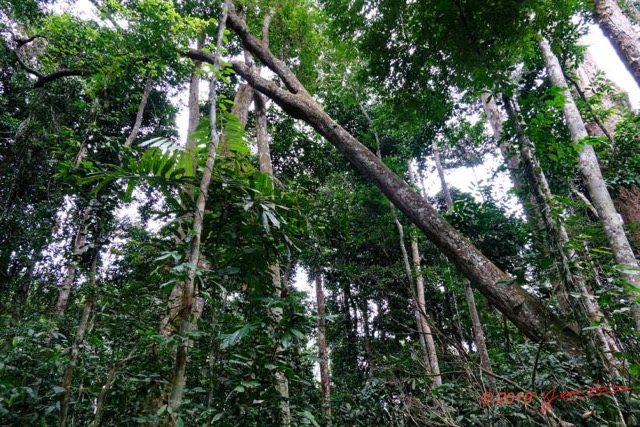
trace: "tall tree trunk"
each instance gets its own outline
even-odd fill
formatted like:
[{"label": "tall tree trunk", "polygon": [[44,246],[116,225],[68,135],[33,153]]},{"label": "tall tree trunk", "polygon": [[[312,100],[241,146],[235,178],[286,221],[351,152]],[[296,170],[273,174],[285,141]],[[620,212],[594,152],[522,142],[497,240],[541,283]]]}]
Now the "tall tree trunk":
[{"label": "tall tree trunk", "polygon": [[[508,116],[513,124],[520,148],[521,157],[524,164],[525,177],[537,203],[537,210],[540,214],[545,231],[545,238],[549,249],[559,263],[558,272],[559,277],[554,289],[561,312],[577,321],[576,329],[590,327],[595,323],[604,327],[599,327],[592,332],[592,350],[602,358],[605,364],[605,368],[610,367],[615,370],[618,363],[615,359],[614,354],[619,349],[611,332],[606,332],[605,329],[610,329],[607,321],[596,302],[592,298],[592,293],[582,275],[578,272],[572,271],[571,265],[578,261],[576,252],[569,246],[569,236],[562,222],[558,221],[551,215],[553,199],[546,177],[535,154],[533,144],[524,132],[520,118],[516,111],[516,106],[513,100],[504,95],[504,103]],[[571,291],[578,293],[583,296],[579,300],[568,297]]]},{"label": "tall tree trunk", "polygon": [[[580,341],[576,333],[532,295],[517,284],[501,287],[496,283],[510,280],[508,275],[503,272],[448,223],[417,193],[364,146],[322,110],[283,62],[279,60],[249,32],[244,22],[232,11],[229,15],[228,24],[241,38],[246,49],[250,51],[281,78],[288,91],[282,89],[271,81],[261,77],[242,62],[232,61],[232,68],[255,88],[271,98],[292,117],[304,120],[336,147],[354,166],[368,177],[471,281],[492,304],[507,317],[527,336],[537,343],[548,333],[556,337],[556,348],[574,356],[580,354]],[[204,60],[210,61],[214,55],[199,51]]]},{"label": "tall tree trunk", "polygon": [[[491,372],[489,360],[483,333],[476,307],[474,296],[468,279],[464,280],[466,298],[472,321],[475,343],[480,356],[481,367]],[[453,203],[450,192],[444,173],[437,144],[435,138],[432,144],[434,157],[440,178],[442,191],[445,196],[447,211],[453,210]],[[418,251],[417,241],[413,239],[412,244],[413,260],[417,275],[420,269],[420,257]],[[422,283],[418,283],[418,288],[422,288],[422,298],[424,301],[424,287]],[[497,120],[494,116],[492,126],[498,126]],[[502,130],[500,121],[498,133]],[[421,274],[417,280],[423,281]],[[440,382],[441,386],[441,378],[437,377]],[[431,346],[434,342],[431,338]],[[424,313],[423,308],[420,313]],[[437,372],[439,375],[439,367]]]},{"label": "tall tree trunk", "polygon": [[[93,293],[89,293],[86,297],[82,313],[74,339],[70,349],[70,360],[63,374],[62,385],[63,390],[60,396],[60,410],[58,422],[58,427],[65,427],[69,408],[74,369],[76,365],[80,353],[80,349],[84,339],[92,312],[95,300]],[[96,248],[92,258],[90,279],[93,286],[95,285],[99,252]]]},{"label": "tall tree trunk", "polygon": [[115,361],[109,371],[105,383],[101,389],[96,403],[94,419],[90,427],[100,427],[102,420],[106,399],[109,392],[116,379],[116,376],[121,366],[133,358],[136,349],[135,344],[129,354],[123,359]]},{"label": "tall tree trunk", "polygon": [[149,73],[145,80],[145,83],[141,100],[137,112],[136,117],[133,128],[124,144],[125,147],[129,147],[133,144],[137,137],[141,126],[144,114],[148,100],[150,94],[153,86],[153,79],[150,73]]},{"label": "tall tree trunk", "polygon": [[[72,253],[72,260],[67,264],[63,280],[55,306],[55,314],[62,315],[66,309],[70,297],[78,266],[78,259],[87,248],[88,225],[92,211],[92,207],[96,201],[93,198],[89,203],[78,225],[78,230],[74,239],[74,245]],[[124,146],[129,147],[136,140],[139,131],[149,95],[152,88],[153,80],[149,74],[146,80],[141,101],[137,113],[135,122],[132,129],[125,142]],[[86,154],[86,148],[83,144],[75,160],[76,165],[82,162]],[[91,110],[97,112],[100,103],[99,98],[96,98]]]},{"label": "tall tree trunk", "polygon": [[504,104],[507,114],[513,125],[520,150],[520,156],[524,165],[524,176],[541,220],[548,251],[558,258],[560,265],[558,269],[558,280],[554,288],[561,312],[565,315],[571,315],[571,306],[568,293],[573,281],[569,260],[566,255],[564,246],[569,240],[568,236],[563,224],[557,222],[552,216],[552,209],[553,197],[545,175],[535,154],[533,144],[525,133],[514,102],[511,98],[503,96]]},{"label": "tall tree trunk", "polygon": [[526,218],[529,223],[534,222],[535,214],[531,209],[531,205],[536,204],[532,202],[531,194],[527,197],[524,184],[519,174],[520,163],[520,159],[517,152],[507,140],[500,142],[502,137],[503,127],[503,115],[494,99],[496,95],[484,92],[480,97],[483,108],[488,118],[493,133],[494,139],[499,145],[500,152],[506,160],[511,182],[516,190]]},{"label": "tall tree trunk", "polygon": [[[640,250],[640,205],[640,187],[636,186],[625,187],[621,185],[617,190],[617,195],[614,199],[614,203],[624,222],[630,228],[629,233],[630,243],[636,248],[636,255]],[[623,117],[623,113],[628,112],[632,109],[627,99],[621,101],[622,96],[614,98],[608,94],[604,94],[601,99],[603,109],[614,111],[602,122],[594,113],[591,119],[584,124],[590,136],[607,138],[615,145],[616,141],[614,137],[616,125]],[[578,68],[578,80],[574,83],[580,96],[585,100],[594,93],[592,87],[598,68],[593,58],[587,49],[584,61]],[[614,84],[614,91],[620,95],[624,93],[623,89]],[[584,200],[580,192],[574,191],[577,196]],[[597,211],[594,217],[598,218]]]},{"label": "tall tree trunk", "polygon": [[[563,110],[573,143],[581,145],[578,165],[590,197],[599,215],[605,234],[610,245],[616,262],[623,266],[622,277],[636,288],[640,288],[640,273],[639,266],[625,233],[621,219],[616,211],[602,175],[595,152],[592,146],[583,142],[584,138],[588,136],[584,123],[568,88],[558,59],[552,51],[548,41],[544,38],[539,44],[552,84],[564,90],[565,100]],[[636,330],[640,331],[640,304],[635,302],[640,296],[640,292],[626,291],[631,301],[632,312]]]},{"label": "tall tree trunk", "polygon": [[92,214],[93,210],[91,202],[85,210],[82,216],[79,220],[78,229],[75,236],[72,254],[72,258],[66,266],[65,274],[60,289],[55,307],[55,314],[62,315],[66,309],[71,293],[77,270],[79,266],[79,260],[82,254],[88,250],[87,240],[88,232],[89,220]]},{"label": "tall tree trunk", "polygon": [[640,87],[640,36],[620,7],[617,0],[594,0],[594,5],[593,14],[600,27],[605,35],[611,42],[618,55]]},{"label": "tall tree trunk", "polygon": [[326,418],[326,425],[329,427],[332,425],[331,409],[331,401],[330,396],[331,392],[330,381],[330,376],[328,360],[328,352],[326,338],[326,316],[322,275],[318,272],[315,277],[315,285],[318,319],[318,354],[320,370],[322,403],[322,408]]},{"label": "tall tree trunk", "polygon": [[[480,358],[480,366],[486,371],[491,373],[492,371],[489,357],[486,345],[485,338],[475,301],[472,288],[468,279],[464,279],[465,294],[470,314],[476,347]],[[492,379],[490,377],[489,382],[489,388],[495,392],[495,387]]]},{"label": "tall tree trunk", "polygon": [[[217,78],[216,74],[219,70],[219,56],[215,55],[209,98],[210,106],[210,138],[206,162],[201,181],[194,216],[194,221],[189,260],[189,266],[183,291],[179,316],[180,320],[179,333],[183,337],[191,331],[192,327],[191,316],[195,299],[195,283],[196,271],[200,255],[201,237],[207,196],[210,184],[219,141],[219,136],[217,128]],[[169,398],[169,406],[171,410],[168,419],[169,425],[174,425],[176,421],[175,414],[182,402],[186,378],[187,353],[189,345],[188,340],[183,339],[178,347],[175,360],[173,377],[170,383],[171,390]],[[222,45],[227,12],[227,3],[223,3],[222,13],[219,21],[215,52],[220,52]]]},{"label": "tall tree trunk", "polygon": [[436,165],[436,169],[439,177],[447,211],[451,211],[453,207],[453,202],[449,188],[447,184],[443,166],[442,165],[440,153],[436,137],[432,142],[432,148],[434,160]]},{"label": "tall tree trunk", "polygon": [[432,384],[433,387],[438,387],[442,385],[442,381],[437,353],[432,331],[426,310],[426,305],[424,285],[424,278],[422,274],[420,263],[421,259],[416,236],[412,236],[411,243],[412,259],[416,280],[416,299],[418,315],[418,321],[419,331],[422,335],[422,339],[427,351],[427,357],[429,365]]},{"label": "tall tree trunk", "polygon": [[[197,163],[195,157],[196,138],[192,135],[196,132],[200,119],[200,81],[202,61],[195,60],[193,64],[193,69],[190,80],[188,102],[188,120],[187,137],[185,147],[189,160],[185,167],[190,169],[191,174],[195,177],[197,170]],[[204,42],[204,35],[200,35],[197,41],[197,48],[202,49]]]},{"label": "tall tree trunk", "polygon": [[[271,158],[267,126],[266,109],[266,101],[265,96],[256,91],[253,91],[255,107],[257,144],[258,150],[260,171],[273,179],[273,168]],[[288,381],[283,371],[275,372],[277,388],[282,399],[280,405],[280,420],[283,427],[289,427],[292,421],[289,404],[289,392]],[[277,295],[281,295],[284,284],[281,281],[279,265],[275,264],[269,267],[272,272],[273,284]],[[276,323],[280,322],[283,316],[282,308],[279,307],[270,309]],[[275,354],[281,353],[284,350],[279,346]]]}]

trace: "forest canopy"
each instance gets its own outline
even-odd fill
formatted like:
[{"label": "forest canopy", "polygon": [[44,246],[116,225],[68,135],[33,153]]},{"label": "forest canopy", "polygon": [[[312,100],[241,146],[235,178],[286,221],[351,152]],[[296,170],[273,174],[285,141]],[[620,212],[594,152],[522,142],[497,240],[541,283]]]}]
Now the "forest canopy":
[{"label": "forest canopy", "polygon": [[0,379],[0,426],[179,426],[631,426],[640,424],[640,118],[622,89],[605,75],[581,37],[598,24],[636,83],[640,85],[640,9],[636,1],[462,0],[301,0],[0,0]]}]

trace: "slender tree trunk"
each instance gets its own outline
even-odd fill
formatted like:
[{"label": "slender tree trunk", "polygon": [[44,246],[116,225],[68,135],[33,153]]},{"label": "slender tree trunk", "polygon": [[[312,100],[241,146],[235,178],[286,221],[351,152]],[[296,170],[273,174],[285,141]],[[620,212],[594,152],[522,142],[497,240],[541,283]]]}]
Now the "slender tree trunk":
[{"label": "slender tree trunk", "polygon": [[[195,157],[196,138],[192,135],[196,132],[200,119],[200,81],[202,61],[195,60],[193,64],[193,69],[190,80],[188,102],[188,120],[187,137],[185,147],[189,160],[185,167],[189,169],[192,175],[195,176],[197,171],[197,163]],[[199,35],[197,42],[197,48],[202,49],[204,42],[204,35]]]},{"label": "slender tree trunk", "polygon": [[71,261],[67,264],[63,280],[55,307],[55,314],[62,315],[66,309],[70,296],[78,267],[79,260],[82,254],[88,250],[87,241],[87,237],[89,232],[88,227],[88,223],[93,211],[91,204],[88,205],[79,222],[78,230],[75,237]]},{"label": "slender tree trunk", "polygon": [[153,79],[150,73],[146,78],[142,96],[137,112],[136,117],[133,128],[124,144],[125,147],[130,147],[135,141],[139,133],[149,96],[151,92],[153,85]]},{"label": "slender tree trunk", "polygon": [[[572,271],[571,265],[578,261],[576,252],[569,247],[569,237],[565,227],[551,215],[553,196],[541,166],[535,154],[533,145],[522,129],[521,120],[517,114],[514,101],[505,96],[504,103],[507,113],[513,124],[519,142],[521,155],[525,168],[525,176],[537,203],[537,209],[540,214],[546,232],[545,236],[550,250],[557,259],[559,265],[558,269],[559,279],[554,289],[557,296],[560,309],[566,316],[575,319],[574,328],[591,327],[593,322],[605,328],[598,327],[592,334],[592,350],[602,357],[606,368],[616,370],[619,363],[615,360],[614,353],[619,350],[615,340],[605,329],[611,329],[601,310],[593,299],[592,293],[580,272]],[[572,299],[568,296],[570,291],[577,292],[583,296],[579,299]]]},{"label": "slender tree trunk", "polygon": [[453,202],[449,188],[447,184],[443,166],[442,165],[440,153],[436,137],[432,142],[432,148],[434,160],[436,165],[436,169],[439,177],[447,211],[451,211],[453,207]]},{"label": "slender tree trunk", "polygon": [[[464,279],[465,294],[469,310],[472,323],[472,327],[474,335],[474,339],[480,359],[480,364],[483,369],[489,372],[492,372],[490,361],[486,345],[485,338],[475,301],[472,288],[468,279]],[[495,388],[492,377],[489,380],[489,388],[495,392]]]},{"label": "slender tree trunk", "polygon": [[[74,241],[74,245],[72,254],[73,260],[68,263],[66,267],[65,273],[56,304],[54,312],[58,315],[62,315],[66,309],[78,268],[78,264],[77,260],[87,248],[88,223],[92,212],[92,205],[96,202],[93,198],[89,203],[81,220]],[[143,116],[151,89],[153,81],[150,75],[146,79],[145,85],[142,97],[137,113],[135,122],[131,132],[126,139],[124,146],[129,147],[136,139],[141,125]],[[86,155],[86,148],[83,144],[76,158],[75,163],[77,164],[81,163]],[[100,103],[97,97],[91,109],[96,112]]]},{"label": "slender tree trunk", "polygon": [[[62,386],[63,390],[60,396],[60,410],[58,422],[58,427],[64,427],[67,419],[71,395],[71,388],[73,380],[73,374],[80,352],[80,348],[84,340],[85,335],[93,309],[95,298],[92,292],[87,295],[75,337],[70,350],[70,358],[69,363],[65,369],[62,381]],[[92,285],[95,285],[99,253],[96,248],[91,264],[91,279]]]},{"label": "slender tree trunk", "polygon": [[536,214],[531,210],[531,205],[535,205],[531,199],[531,195],[526,196],[525,186],[519,174],[520,163],[520,159],[517,152],[507,140],[501,142],[503,127],[503,116],[495,100],[495,94],[483,93],[480,97],[483,108],[486,113],[494,135],[494,139],[499,145],[500,152],[506,160],[510,178],[514,188],[516,189],[518,198],[522,206],[526,218],[529,223],[533,223]]},{"label": "slender tree trunk", "polygon": [[433,387],[438,387],[442,385],[442,381],[440,373],[439,361],[433,336],[426,310],[426,305],[424,285],[424,278],[422,274],[420,263],[421,259],[416,236],[412,236],[411,242],[412,258],[414,270],[416,278],[416,299],[418,314],[418,319],[419,331],[426,346],[432,384]]},{"label": "slender tree trunk", "polygon": [[[196,270],[200,256],[200,249],[206,199],[210,184],[219,141],[219,135],[217,129],[217,106],[216,75],[219,70],[219,56],[216,54],[215,58],[209,96],[210,108],[210,138],[206,163],[200,185],[194,216],[194,224],[189,259],[190,265],[184,287],[179,315],[180,321],[179,333],[184,338],[192,329],[191,315],[195,299],[195,284]],[[187,353],[189,345],[188,340],[183,339],[177,350],[174,367],[174,373],[170,384],[171,390],[169,400],[169,405],[172,411],[168,419],[170,425],[174,425],[176,420],[174,416],[182,402],[186,378]],[[219,23],[216,44],[216,52],[220,52],[227,13],[227,4],[223,2],[223,10]]]},{"label": "slender tree trunk", "polygon": [[[617,190],[617,195],[614,199],[614,203],[624,222],[630,229],[628,233],[630,241],[638,254],[640,250],[640,229],[636,228],[640,225],[640,186],[620,186]],[[595,114],[585,124],[586,129],[590,136],[599,137],[606,137],[615,146],[616,141],[614,137],[616,125],[623,119],[623,113],[630,111],[632,108],[627,99],[620,101],[621,97],[614,98],[608,94],[604,94],[601,99],[602,108],[614,112],[601,121]],[[586,50],[584,62],[578,68],[578,78],[575,84],[577,93],[585,100],[594,93],[592,87],[598,68],[592,56]],[[586,203],[589,209],[595,211],[589,201],[578,191],[574,189],[574,193]],[[614,90],[619,96],[624,93],[623,89],[614,84]],[[591,212],[595,219],[599,219],[597,212]]]},{"label": "slender tree trunk", "polygon": [[326,316],[322,275],[317,273],[315,279],[315,284],[318,319],[318,355],[320,368],[322,403],[322,408],[326,418],[326,424],[328,427],[332,425],[331,408],[331,401],[330,396],[331,392],[330,381],[330,376],[328,358],[328,352],[326,338],[326,323],[325,314]]},{"label": "slender tree trunk", "polygon": [[[254,96],[256,119],[256,129],[260,171],[268,175],[273,179],[273,171],[270,152],[268,136],[266,116],[266,105],[264,96],[255,91]],[[289,393],[288,380],[283,372],[278,371],[275,373],[276,379],[276,386],[281,397],[280,412],[281,425],[287,427],[291,425],[291,417],[289,403]],[[272,272],[272,280],[276,294],[281,295],[283,286],[281,280],[280,269],[278,265],[274,264],[269,267]],[[276,324],[282,320],[283,314],[282,308],[278,307],[270,310]],[[276,350],[276,354],[282,353],[283,349],[279,345]]]},{"label": "slender tree trunk", "polygon": [[111,388],[115,381],[118,371],[122,365],[130,360],[134,357],[135,345],[126,358],[114,362],[109,371],[104,385],[103,386],[97,399],[96,404],[94,419],[91,425],[93,427],[100,427],[104,412],[104,408],[107,396]]},{"label": "slender tree trunk", "polygon": [[557,257],[560,265],[558,269],[558,280],[554,288],[561,312],[566,315],[571,315],[571,305],[568,293],[574,278],[570,269],[570,262],[565,253],[564,245],[568,243],[569,239],[563,224],[557,222],[552,216],[552,210],[553,196],[550,190],[546,177],[534,152],[534,146],[528,137],[524,132],[521,120],[516,112],[516,108],[512,99],[504,96],[504,105],[508,116],[514,127],[518,143],[520,147],[520,156],[524,164],[524,176],[535,203],[536,209],[540,216],[545,233],[548,250]]},{"label": "slender tree trunk", "polygon": [[640,36],[620,7],[617,0],[594,0],[594,5],[593,14],[600,27],[605,35],[611,42],[618,55],[636,81],[640,86]]},{"label": "slender tree trunk", "polygon": [[[527,336],[538,343],[548,332],[556,338],[555,347],[573,356],[581,354],[579,337],[566,324],[541,303],[539,299],[530,294],[516,283],[501,287],[496,283],[510,280],[508,275],[503,272],[448,223],[417,193],[373,154],[322,110],[296,78],[294,74],[249,32],[245,23],[232,11],[228,19],[229,26],[240,36],[245,47],[255,55],[281,78],[288,91],[279,87],[271,81],[261,77],[242,62],[232,61],[232,68],[255,88],[272,99],[294,118],[303,119],[336,147],[354,166],[368,177],[463,273],[494,306],[506,316]],[[198,52],[204,60],[210,61],[213,56],[204,52]]]},{"label": "slender tree trunk", "polygon": [[[640,288],[640,268],[625,233],[621,219],[616,211],[602,175],[595,152],[592,146],[583,142],[584,138],[588,136],[585,126],[566,83],[559,60],[552,51],[547,39],[543,39],[539,44],[543,55],[550,79],[553,85],[564,89],[565,101],[563,110],[573,143],[582,145],[578,165],[590,197],[599,215],[605,234],[610,245],[616,262],[622,265],[622,278],[636,288]],[[636,330],[640,330],[640,305],[634,301],[640,297],[640,292],[626,291],[631,301],[632,313],[634,319]]]},{"label": "slender tree trunk", "polygon": [[[259,158],[259,165],[260,171],[273,179],[273,170],[270,152],[266,113],[266,101],[263,95],[256,91],[250,90],[247,93],[252,93],[255,106],[257,143]],[[283,427],[289,427],[292,422],[290,407],[289,402],[290,397],[288,380],[284,372],[279,370],[275,372],[276,383],[276,387],[281,398],[279,406],[280,416],[280,425]],[[277,295],[281,295],[283,287],[288,285],[282,283],[279,265],[275,264],[270,266],[274,288]],[[270,12],[265,18],[263,25],[262,35],[264,44],[268,46],[268,31],[271,18]],[[271,308],[272,315],[276,324],[281,322],[283,315],[283,311],[281,307]],[[279,346],[276,350],[276,355],[283,352],[283,347]]]}]

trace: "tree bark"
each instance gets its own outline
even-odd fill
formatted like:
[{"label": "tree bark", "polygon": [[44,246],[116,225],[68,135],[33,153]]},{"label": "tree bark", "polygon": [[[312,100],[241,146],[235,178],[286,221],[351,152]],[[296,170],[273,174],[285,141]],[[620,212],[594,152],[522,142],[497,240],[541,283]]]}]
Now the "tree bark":
[{"label": "tree bark", "polygon": [[328,352],[326,338],[326,315],[322,275],[317,273],[315,279],[315,285],[318,319],[318,354],[320,370],[322,403],[322,408],[326,418],[326,425],[329,427],[332,425],[331,408],[331,401],[330,396],[331,392],[330,381],[330,376],[328,360]]},{"label": "tree bark", "polygon": [[640,36],[620,7],[616,0],[594,0],[594,5],[593,14],[600,27],[605,35],[611,42],[618,55],[640,87]]},{"label": "tree bark", "polygon": [[119,369],[123,364],[132,359],[136,348],[134,346],[126,358],[118,361],[114,362],[109,371],[105,383],[102,388],[98,397],[96,404],[94,419],[91,425],[93,427],[100,427],[102,420],[106,398],[111,388],[114,383]]},{"label": "tree bark", "polygon": [[[353,165],[370,179],[460,270],[496,308],[504,314],[527,336],[536,342],[542,340],[547,329],[557,338],[556,347],[573,356],[581,355],[579,338],[566,324],[518,284],[500,287],[497,283],[511,280],[508,275],[503,272],[439,215],[434,209],[362,144],[326,114],[307,92],[291,71],[251,34],[232,9],[227,20],[230,27],[240,36],[245,47],[255,55],[282,79],[289,92],[280,88],[274,83],[261,77],[243,63],[235,61],[231,64],[236,72],[244,78],[255,88],[272,99],[292,117],[304,120],[336,147]],[[213,55],[207,55],[208,61]]]},{"label": "tree bark", "polygon": [[[581,145],[578,166],[593,204],[599,215],[605,234],[610,245],[616,262],[622,266],[621,274],[624,279],[636,288],[640,288],[640,268],[625,233],[621,219],[616,211],[602,175],[595,152],[592,146],[583,142],[584,138],[588,136],[584,123],[568,88],[558,59],[552,51],[548,41],[544,38],[539,44],[552,84],[564,90],[565,100],[563,111],[573,143]],[[626,291],[629,299],[636,330],[640,330],[640,305],[635,300],[640,297],[640,292]]]},{"label": "tree bark", "polygon": [[453,202],[449,188],[447,184],[445,175],[444,174],[444,169],[442,165],[440,153],[436,137],[432,142],[432,147],[433,155],[436,166],[437,172],[439,177],[447,211],[451,211],[453,208]]},{"label": "tree bark", "polygon": [[[192,74],[190,79],[188,103],[188,109],[189,113],[188,118],[187,139],[186,140],[185,149],[190,158],[190,165],[185,163],[185,169],[190,167],[190,171],[194,177],[197,171],[197,163],[195,157],[196,140],[193,136],[198,126],[200,118],[200,78],[201,72],[200,70],[202,63],[201,61],[194,61]],[[202,48],[204,43],[204,37],[202,34],[197,41],[198,50]]]},{"label": "tree bark", "polygon": [[[567,318],[571,319],[577,330],[597,324],[602,326],[585,335],[591,337],[592,341],[590,346],[603,360],[604,368],[616,370],[618,363],[613,353],[620,351],[612,334],[607,320],[597,304],[593,299],[593,294],[580,272],[572,271],[572,265],[578,261],[576,252],[571,248],[569,236],[563,223],[551,216],[553,197],[544,173],[535,153],[533,144],[524,132],[520,118],[516,112],[516,106],[513,100],[504,95],[504,103],[508,116],[512,122],[519,142],[521,156],[524,166],[526,180],[536,201],[537,210],[540,214],[544,228],[548,249],[558,263],[558,278],[554,288],[560,310]],[[572,299],[568,294],[572,291],[581,295],[580,299]]]},{"label": "tree bark", "polygon": [[[204,213],[206,206],[206,199],[210,184],[218,147],[219,139],[217,128],[217,106],[216,75],[219,69],[219,56],[215,55],[213,66],[213,76],[211,81],[209,98],[210,106],[210,138],[206,163],[200,185],[194,216],[194,222],[189,259],[189,267],[183,291],[179,316],[180,320],[179,333],[183,338],[177,350],[169,400],[169,405],[172,410],[168,418],[169,425],[174,425],[176,420],[174,415],[182,402],[186,378],[187,355],[189,344],[185,336],[191,331],[192,327],[191,315],[195,299],[195,283],[196,271],[200,255],[201,236],[203,227]],[[222,44],[227,12],[227,4],[224,2],[221,17],[219,21],[216,45],[216,52],[220,52]]]},{"label": "tree bark", "polygon": [[[93,309],[95,298],[92,292],[87,295],[80,320],[78,326],[75,337],[70,349],[70,359],[63,375],[62,386],[63,390],[60,396],[60,410],[58,422],[58,427],[64,427],[66,423],[69,408],[74,369],[76,365],[80,352],[80,348],[84,340],[85,335]],[[91,279],[92,285],[95,285],[99,252],[96,250],[91,263]]]},{"label": "tree bark", "polygon": [[145,83],[141,100],[137,112],[136,117],[133,128],[124,144],[125,147],[129,147],[133,144],[137,137],[141,126],[144,114],[148,100],[150,94],[153,86],[153,79],[150,73],[145,80]]},{"label": "tree bark", "polygon": [[88,250],[87,242],[89,219],[92,214],[93,210],[91,202],[80,219],[74,242],[71,261],[67,264],[62,284],[55,307],[55,315],[62,315],[66,309],[71,293],[79,263],[79,257]]},{"label": "tree bark", "polygon": [[442,385],[442,381],[436,348],[426,309],[426,305],[424,285],[424,278],[422,274],[420,263],[421,259],[416,236],[412,236],[411,245],[413,266],[416,278],[416,302],[417,306],[419,331],[422,335],[422,339],[426,348],[432,384],[433,387],[438,387]]},{"label": "tree bark", "polygon": [[[472,288],[468,279],[464,279],[465,294],[469,310],[472,323],[472,327],[474,335],[474,339],[480,360],[480,365],[485,371],[492,372],[490,361],[486,345],[485,338],[475,301]],[[489,388],[493,391],[495,391],[495,387],[491,378],[489,381]]]},{"label": "tree bark", "polygon": [[[500,143],[502,136],[504,119],[498,106],[494,99],[496,95],[484,92],[480,97],[483,108],[488,118],[494,136],[494,140],[498,143],[500,151],[506,159],[509,172],[514,188],[521,193],[524,191],[524,186],[518,174],[518,170],[520,166],[520,159],[516,151],[511,146],[507,140]],[[526,207],[526,200],[521,196],[520,198],[525,210],[527,217],[533,217]]]},{"label": "tree bark", "polygon": [[[263,95],[255,91],[254,96],[256,120],[256,127],[257,143],[259,158],[259,170],[273,179],[273,171],[268,136],[266,113],[266,102]],[[276,380],[276,387],[281,397],[280,408],[280,421],[282,426],[286,427],[290,426],[292,421],[289,404],[289,392],[288,381],[284,373],[278,370],[275,374]],[[268,267],[272,273],[272,279],[275,292],[277,296],[281,295],[283,284],[281,281],[280,268],[276,263]],[[271,308],[271,313],[275,322],[279,324],[282,319],[283,315],[282,307]],[[282,353],[283,349],[279,345],[276,351],[276,355]]]}]

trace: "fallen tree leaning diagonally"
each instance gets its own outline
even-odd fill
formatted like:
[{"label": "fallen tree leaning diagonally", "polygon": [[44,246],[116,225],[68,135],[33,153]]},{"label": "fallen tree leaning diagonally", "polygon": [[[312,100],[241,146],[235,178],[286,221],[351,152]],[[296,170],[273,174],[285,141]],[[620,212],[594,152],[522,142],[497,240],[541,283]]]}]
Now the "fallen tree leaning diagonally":
[{"label": "fallen tree leaning diagonally", "polygon": [[[304,120],[339,150],[357,169],[368,177],[457,267],[487,299],[494,306],[518,327],[521,332],[534,341],[539,342],[544,339],[551,339],[556,348],[572,356],[581,355],[579,335],[546,307],[536,298],[516,283],[505,286],[500,284],[509,281],[509,277],[487,258],[467,239],[450,225],[446,220],[402,179],[382,163],[375,155],[324,112],[284,63],[273,56],[266,46],[249,32],[245,23],[230,5],[227,24],[241,39],[245,49],[250,52],[279,77],[288,90],[281,89],[274,83],[259,76],[257,72],[241,62],[232,62],[233,69],[253,87],[267,96],[294,118]],[[186,55],[211,62],[215,56],[203,51],[195,52],[191,51]]]}]

